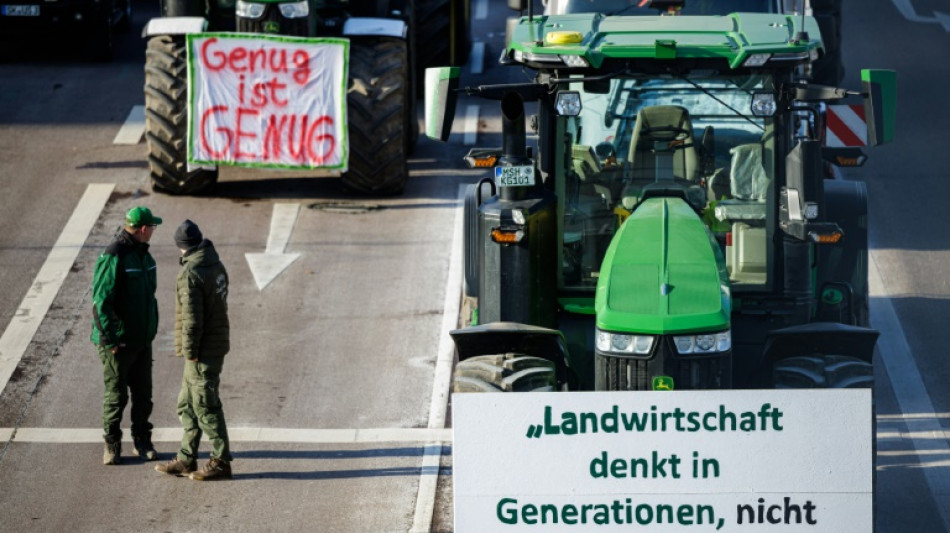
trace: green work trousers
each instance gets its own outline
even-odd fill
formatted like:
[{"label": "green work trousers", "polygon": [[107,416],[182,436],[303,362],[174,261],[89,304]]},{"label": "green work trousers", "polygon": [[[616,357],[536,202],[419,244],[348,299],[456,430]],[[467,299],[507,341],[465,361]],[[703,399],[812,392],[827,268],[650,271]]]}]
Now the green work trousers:
[{"label": "green work trousers", "polygon": [[122,347],[114,355],[109,348],[98,346],[98,353],[103,366],[104,379],[103,422],[104,438],[109,441],[121,439],[122,435],[120,425],[125,407],[131,395],[131,431],[133,436],[146,436],[153,430],[149,420],[153,408],[152,397],[152,351],[150,346],[136,348]]},{"label": "green work trousers", "polygon": [[223,367],[223,358],[194,361],[185,360],[182,385],[178,400],[177,413],[183,426],[184,432],[181,448],[178,454],[179,459],[186,462],[191,462],[197,459],[198,448],[202,433],[206,434],[212,445],[211,457],[228,463],[232,461],[226,425],[222,406],[219,396],[220,373]]}]

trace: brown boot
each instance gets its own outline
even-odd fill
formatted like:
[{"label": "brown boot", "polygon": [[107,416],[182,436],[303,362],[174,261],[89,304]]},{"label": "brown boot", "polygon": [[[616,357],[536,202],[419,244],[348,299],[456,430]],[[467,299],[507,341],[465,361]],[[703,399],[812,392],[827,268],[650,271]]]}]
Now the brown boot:
[{"label": "brown boot", "polygon": [[207,464],[201,469],[190,474],[191,479],[200,481],[222,479],[230,479],[232,475],[231,469],[229,463],[220,460],[212,457]]},{"label": "brown boot", "polygon": [[196,462],[187,462],[180,460],[177,456],[173,459],[165,464],[160,464],[155,466],[156,471],[171,475],[182,476],[186,475],[195,471],[196,467]]},{"label": "brown boot", "polygon": [[117,438],[107,438],[105,442],[103,457],[103,465],[116,465],[121,464],[121,440]]}]

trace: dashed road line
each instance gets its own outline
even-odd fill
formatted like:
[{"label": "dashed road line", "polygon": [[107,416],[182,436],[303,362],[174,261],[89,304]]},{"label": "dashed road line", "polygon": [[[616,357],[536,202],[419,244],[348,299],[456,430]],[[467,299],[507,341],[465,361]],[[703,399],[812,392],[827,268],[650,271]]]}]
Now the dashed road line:
[{"label": "dashed road line", "polygon": [[470,70],[472,74],[482,74],[484,70],[486,42],[479,41],[473,43],[470,55]]},{"label": "dashed road line", "polygon": [[474,145],[477,141],[480,106],[476,105],[466,105],[465,122],[463,138],[463,143],[466,145]]},{"label": "dashed road line", "polygon": [[488,12],[488,0],[476,0],[474,12],[474,19],[478,20],[482,20],[487,18]]},{"label": "dashed road line", "polygon": [[0,390],[6,385],[23,356],[62,285],[114,188],[115,184],[89,184],[49,254],[0,339]]},{"label": "dashed road line", "polygon": [[145,110],[143,105],[133,106],[125,122],[118,132],[112,144],[136,145],[141,141],[145,132]]}]

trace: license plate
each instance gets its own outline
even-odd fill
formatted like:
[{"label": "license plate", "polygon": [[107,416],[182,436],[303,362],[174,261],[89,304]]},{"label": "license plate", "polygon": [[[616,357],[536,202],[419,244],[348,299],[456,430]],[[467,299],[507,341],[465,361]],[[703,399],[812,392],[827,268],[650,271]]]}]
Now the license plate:
[{"label": "license plate", "polygon": [[40,5],[4,5],[2,8],[2,15],[7,16],[40,16]]},{"label": "license plate", "polygon": [[495,167],[495,179],[497,186],[502,187],[525,186],[531,186],[535,184],[534,173],[534,166],[508,166],[506,167]]}]

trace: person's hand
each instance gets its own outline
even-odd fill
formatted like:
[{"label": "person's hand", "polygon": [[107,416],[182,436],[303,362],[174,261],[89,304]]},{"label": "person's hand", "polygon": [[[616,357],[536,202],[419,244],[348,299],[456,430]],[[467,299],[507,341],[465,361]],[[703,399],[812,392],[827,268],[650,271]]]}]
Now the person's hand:
[{"label": "person's hand", "polygon": [[117,353],[120,349],[126,347],[124,346],[126,345],[121,343],[117,345],[112,347],[111,352],[113,355],[117,354]]}]

